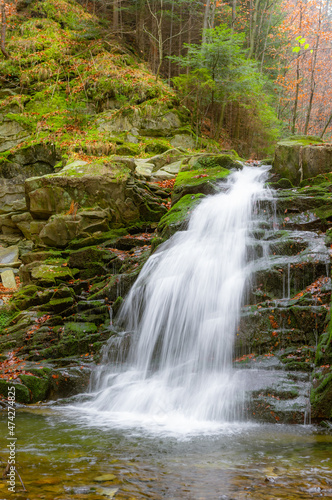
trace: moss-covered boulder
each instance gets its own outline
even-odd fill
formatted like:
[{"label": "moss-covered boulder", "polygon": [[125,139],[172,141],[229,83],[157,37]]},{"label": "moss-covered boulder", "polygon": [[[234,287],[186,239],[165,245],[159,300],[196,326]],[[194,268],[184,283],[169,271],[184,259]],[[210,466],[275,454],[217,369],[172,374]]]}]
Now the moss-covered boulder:
[{"label": "moss-covered boulder", "polygon": [[0,379],[0,394],[3,398],[7,398],[8,394],[9,388],[14,387],[15,387],[15,400],[19,403],[30,403],[31,398],[30,397],[30,392],[27,386],[21,383],[19,383],[16,379],[15,381],[11,380],[6,380]]},{"label": "moss-covered boulder", "polygon": [[218,190],[217,183],[225,179],[229,174],[231,168],[241,168],[242,165],[237,156],[228,154],[214,155],[202,154],[187,158],[183,160],[180,172],[177,176],[172,195],[172,204],[175,204],[179,199],[188,194],[196,194],[200,193],[207,194],[215,194]]},{"label": "moss-covered boulder", "polygon": [[186,229],[191,214],[194,209],[206,195],[199,193],[197,194],[188,194],[184,196],[176,203],[173,206],[161,219],[158,225],[158,232],[162,239],[158,242],[159,244],[166,239],[173,235],[176,231]]},{"label": "moss-covered boulder", "polygon": [[[74,162],[63,168],[60,172],[36,178],[31,178],[26,181],[26,193],[28,208],[33,217],[48,219],[51,215],[63,213],[63,215],[51,218],[41,232],[40,237],[46,245],[64,247],[81,232],[89,233],[99,231],[108,231],[110,222],[114,226],[128,225],[140,219],[147,220],[159,220],[166,210],[155,196],[141,184],[137,185],[131,175],[135,165],[133,161],[127,158],[114,157],[108,162],[103,161],[94,163],[80,162]],[[98,207],[93,211],[86,211],[92,207]],[[81,208],[86,210],[77,211]]]},{"label": "moss-covered boulder", "polygon": [[312,386],[310,398],[312,420],[315,422],[319,422],[323,420],[332,420],[332,369],[330,365],[325,365],[316,368],[312,376]]},{"label": "moss-covered boulder", "polygon": [[98,119],[98,129],[103,132],[106,131],[115,134],[120,134],[124,132],[130,132],[135,135],[138,134],[142,136],[155,137],[162,137],[173,136],[175,132],[185,124],[188,118],[187,113],[183,120],[183,113],[169,107],[169,103],[164,103],[157,100],[153,100],[142,105],[136,108],[124,108],[117,110],[103,113]]},{"label": "moss-covered boulder", "polygon": [[292,136],[279,142],[276,147],[273,163],[273,170],[283,178],[290,180],[295,185],[299,185],[301,181],[318,175],[327,173],[332,171],[332,146],[329,144],[324,144],[320,138],[312,136]]}]

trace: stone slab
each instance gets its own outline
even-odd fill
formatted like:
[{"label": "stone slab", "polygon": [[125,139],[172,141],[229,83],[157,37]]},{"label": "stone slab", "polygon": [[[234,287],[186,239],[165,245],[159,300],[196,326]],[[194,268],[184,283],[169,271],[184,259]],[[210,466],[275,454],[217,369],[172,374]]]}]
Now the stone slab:
[{"label": "stone slab", "polygon": [[1,273],[1,277],[2,283],[5,288],[12,289],[17,289],[14,273],[12,270],[7,270]]}]

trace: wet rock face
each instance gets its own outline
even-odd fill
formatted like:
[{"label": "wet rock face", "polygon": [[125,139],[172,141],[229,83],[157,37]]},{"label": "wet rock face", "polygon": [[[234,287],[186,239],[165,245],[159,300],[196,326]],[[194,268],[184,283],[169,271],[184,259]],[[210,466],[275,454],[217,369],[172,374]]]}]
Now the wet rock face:
[{"label": "wet rock face", "polygon": [[[310,414],[315,422],[332,418],[331,391],[332,338],[329,317],[331,298],[331,280],[330,275],[331,253],[328,227],[332,224],[329,214],[331,200],[330,183],[320,174],[316,179],[309,179],[310,185],[295,189],[278,189],[275,193],[275,205],[264,204],[260,207],[267,215],[260,225],[251,231],[252,240],[248,250],[248,257],[254,264],[236,340],[236,352],[241,362],[259,369],[275,370],[275,381],[264,387],[250,389],[251,397],[248,407],[249,414],[264,421],[303,422]],[[305,381],[305,390],[297,388],[293,396],[280,390],[280,377],[278,370],[285,370],[288,378]],[[309,404],[310,391],[311,409]]]}]

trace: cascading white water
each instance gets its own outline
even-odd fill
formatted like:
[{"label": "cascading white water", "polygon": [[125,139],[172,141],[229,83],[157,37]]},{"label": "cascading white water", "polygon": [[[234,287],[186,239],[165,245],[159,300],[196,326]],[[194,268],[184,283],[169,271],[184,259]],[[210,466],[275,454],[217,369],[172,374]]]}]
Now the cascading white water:
[{"label": "cascading white water", "polygon": [[250,270],[246,257],[249,231],[255,224],[254,212],[257,200],[267,198],[264,182],[268,168],[255,168],[245,167],[229,176],[226,192],[205,198],[193,213],[187,231],[179,232],[149,258],[123,305],[119,320],[134,336],[126,363],[112,367],[101,377],[95,389],[97,393],[93,403],[87,403],[95,410],[117,415],[119,419],[128,419],[138,420],[147,416],[157,419],[177,418],[186,422],[190,420],[227,422],[237,418],[243,392],[232,370],[232,352],[245,286]]}]

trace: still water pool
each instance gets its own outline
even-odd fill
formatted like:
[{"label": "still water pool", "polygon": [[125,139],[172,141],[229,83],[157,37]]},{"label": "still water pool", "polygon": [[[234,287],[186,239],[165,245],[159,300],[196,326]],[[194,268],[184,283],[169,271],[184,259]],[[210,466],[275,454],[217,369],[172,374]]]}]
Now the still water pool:
[{"label": "still water pool", "polygon": [[[323,433],[311,426],[264,425],[252,424],[228,424],[223,427],[190,433],[182,432],[168,436],[156,427],[150,432],[148,428],[113,425],[101,420],[93,422],[79,411],[72,408],[57,406],[37,406],[18,409],[16,417],[17,457],[18,469],[28,493],[22,492],[18,481],[15,494],[8,492],[6,480],[0,481],[0,500],[24,499],[67,500],[81,499],[100,500],[109,498],[122,499],[212,500],[273,499],[301,500],[315,498],[332,498],[332,435]],[[2,462],[7,462],[7,415],[2,413],[0,432],[2,439],[0,455]]]}]

